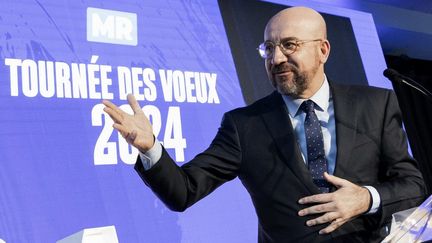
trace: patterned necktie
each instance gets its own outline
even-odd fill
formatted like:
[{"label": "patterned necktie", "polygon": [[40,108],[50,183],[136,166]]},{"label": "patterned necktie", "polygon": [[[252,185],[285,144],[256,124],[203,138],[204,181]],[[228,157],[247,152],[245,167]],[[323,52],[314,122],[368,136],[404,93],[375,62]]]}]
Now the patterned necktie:
[{"label": "patterned necktie", "polygon": [[314,108],[315,103],[311,100],[306,100],[301,104],[300,109],[306,113],[306,117],[304,122],[304,126],[306,138],[307,152],[308,166],[314,182],[322,193],[329,192],[329,184],[324,178],[323,173],[327,171],[327,161],[325,155],[323,137],[321,129],[320,123],[315,113]]}]

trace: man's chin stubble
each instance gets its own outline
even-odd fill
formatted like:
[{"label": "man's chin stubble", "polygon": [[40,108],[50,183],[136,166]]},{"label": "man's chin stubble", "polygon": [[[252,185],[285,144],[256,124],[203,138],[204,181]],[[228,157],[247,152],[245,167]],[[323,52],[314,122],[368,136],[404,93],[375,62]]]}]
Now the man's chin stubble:
[{"label": "man's chin stubble", "polygon": [[291,86],[287,83],[291,81],[286,80],[282,81],[275,81],[273,80],[272,82],[273,86],[280,94],[289,96],[295,98],[299,98],[299,89],[298,85],[293,82],[292,82]]}]

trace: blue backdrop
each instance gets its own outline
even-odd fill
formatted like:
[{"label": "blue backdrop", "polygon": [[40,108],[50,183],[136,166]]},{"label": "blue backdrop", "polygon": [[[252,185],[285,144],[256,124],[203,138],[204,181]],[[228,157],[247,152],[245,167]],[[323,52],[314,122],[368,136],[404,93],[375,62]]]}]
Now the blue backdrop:
[{"label": "blue backdrop", "polygon": [[[245,104],[240,87],[217,0],[99,1],[0,0],[0,238],[7,242],[53,242],[85,228],[114,225],[120,242],[254,242],[257,238],[257,219],[249,197],[237,179],[225,185],[183,213],[172,213],[152,194],[132,168],[137,155],[111,127],[111,121],[102,111],[101,99],[108,99],[117,104],[125,104],[125,93],[135,93],[154,126],[155,134],[180,165],[208,146],[216,132],[224,112]],[[329,7],[309,1],[271,1],[291,5],[308,5],[320,11],[350,18],[367,77],[373,86],[386,86],[380,72],[386,67],[371,15],[350,10]]]}]

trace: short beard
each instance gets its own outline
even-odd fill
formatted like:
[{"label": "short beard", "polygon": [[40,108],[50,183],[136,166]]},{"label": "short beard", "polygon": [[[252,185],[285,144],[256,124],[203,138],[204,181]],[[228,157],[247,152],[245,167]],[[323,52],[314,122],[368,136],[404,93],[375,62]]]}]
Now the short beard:
[{"label": "short beard", "polygon": [[[301,94],[306,90],[308,86],[308,82],[309,78],[306,72],[300,72],[298,68],[292,64],[284,63],[278,66],[275,66],[274,70],[272,70],[273,75],[271,79],[272,85],[276,88],[279,93],[283,95],[287,95],[294,98],[300,98]],[[274,74],[281,71],[286,71],[288,70],[292,72],[292,85],[287,79],[287,77],[279,77],[277,81]]]}]

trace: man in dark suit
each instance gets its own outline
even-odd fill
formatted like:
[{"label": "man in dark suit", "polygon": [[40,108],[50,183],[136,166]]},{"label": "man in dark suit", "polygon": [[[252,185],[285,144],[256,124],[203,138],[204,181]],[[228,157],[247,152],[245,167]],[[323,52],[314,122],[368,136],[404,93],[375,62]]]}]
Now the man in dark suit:
[{"label": "man in dark suit", "polygon": [[127,96],[135,115],[128,115],[109,101],[103,101],[106,106],[105,110],[115,121],[114,127],[124,136],[126,140],[140,151],[135,167],[144,181],[170,209],[181,212],[222,184],[238,176],[250,194],[259,220],[259,242],[326,242],[378,242],[386,235],[384,227],[394,212],[418,205],[423,200],[424,184],[416,163],[408,154],[406,139],[401,126],[401,117],[395,95],[389,90],[367,87],[336,85],[328,81],[323,69],[330,52],[330,44],[326,38],[326,25],[321,15],[312,9],[301,7],[295,7],[281,11],[268,22],[264,33],[265,42],[259,46],[260,55],[264,58],[269,78],[275,88],[275,92],[249,106],[231,111],[225,114],[220,128],[209,148],[181,167],[177,166],[153,135],[151,125],[133,96]]}]

